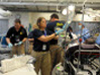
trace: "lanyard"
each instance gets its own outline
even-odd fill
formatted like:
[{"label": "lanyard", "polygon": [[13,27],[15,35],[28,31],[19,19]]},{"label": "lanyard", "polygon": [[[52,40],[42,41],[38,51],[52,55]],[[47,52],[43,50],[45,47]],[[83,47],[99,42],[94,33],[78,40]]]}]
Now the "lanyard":
[{"label": "lanyard", "polygon": [[44,35],[47,36],[47,33],[45,29],[44,31]]}]

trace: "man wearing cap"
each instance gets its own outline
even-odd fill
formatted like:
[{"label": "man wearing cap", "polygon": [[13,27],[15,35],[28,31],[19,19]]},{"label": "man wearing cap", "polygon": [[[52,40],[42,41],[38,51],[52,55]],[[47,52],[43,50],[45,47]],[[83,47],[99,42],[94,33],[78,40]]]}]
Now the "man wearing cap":
[{"label": "man wearing cap", "polygon": [[27,38],[27,34],[25,29],[21,26],[21,21],[18,19],[15,20],[15,25],[9,29],[6,36],[6,40],[8,44],[8,47],[11,48],[12,48],[12,56],[16,57],[18,55],[16,54],[20,55],[24,55],[25,53],[24,46],[24,42],[25,42]]}]

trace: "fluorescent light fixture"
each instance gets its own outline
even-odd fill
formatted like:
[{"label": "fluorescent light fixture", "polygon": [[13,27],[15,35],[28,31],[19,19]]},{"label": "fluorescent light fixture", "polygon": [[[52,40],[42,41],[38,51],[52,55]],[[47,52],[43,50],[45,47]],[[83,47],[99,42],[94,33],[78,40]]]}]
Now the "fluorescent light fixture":
[{"label": "fluorescent light fixture", "polygon": [[[65,15],[67,15],[67,12],[68,12],[69,15],[70,12],[74,12],[75,8],[75,6],[73,5],[69,5],[67,9],[67,7],[62,10],[62,14]],[[68,10],[68,11],[67,11],[67,10]]]},{"label": "fluorescent light fixture", "polygon": [[63,15],[67,15],[67,8],[63,9],[62,13]]},{"label": "fluorescent light fixture", "polygon": [[73,11],[75,10],[75,6],[73,5],[69,5],[68,8],[68,10]]}]

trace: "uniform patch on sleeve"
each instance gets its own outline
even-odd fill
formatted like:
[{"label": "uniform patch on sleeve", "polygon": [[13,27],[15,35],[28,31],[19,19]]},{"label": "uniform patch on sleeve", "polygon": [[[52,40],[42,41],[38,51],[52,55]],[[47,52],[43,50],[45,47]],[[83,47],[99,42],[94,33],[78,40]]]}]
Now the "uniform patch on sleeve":
[{"label": "uniform patch on sleeve", "polygon": [[63,26],[63,23],[56,23],[56,26]]}]

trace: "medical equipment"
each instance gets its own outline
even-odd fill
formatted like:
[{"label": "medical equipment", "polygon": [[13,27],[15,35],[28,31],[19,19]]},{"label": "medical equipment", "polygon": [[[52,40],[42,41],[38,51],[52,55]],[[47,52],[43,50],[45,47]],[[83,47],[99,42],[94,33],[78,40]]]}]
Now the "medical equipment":
[{"label": "medical equipment", "polygon": [[[64,63],[59,64],[55,67],[53,71],[53,75],[100,75],[100,50],[99,46],[98,46],[94,44],[88,44],[82,45],[81,41],[82,43],[82,41],[81,37],[89,33],[91,34],[92,39],[96,38],[93,36],[97,33],[100,33],[99,30],[100,26],[97,27],[91,30],[83,35],[82,32],[82,28],[81,31],[80,36],[76,39],[72,40],[66,44],[66,39],[67,39],[65,35],[63,37],[62,34],[59,34],[59,37],[60,39],[58,43],[61,43],[58,45],[62,46],[65,50]],[[84,13],[85,9],[84,11],[85,7],[85,2],[86,4],[87,0],[85,0],[83,4],[82,3],[83,8],[82,6],[83,11],[82,20],[82,24],[84,21],[84,15],[85,11]],[[67,29],[69,25],[68,23],[71,23],[71,20],[67,21],[63,28],[64,30],[65,32],[66,30]],[[71,45],[73,41],[78,40],[79,38],[79,44],[77,44]],[[63,41],[64,43],[64,44],[62,43]],[[64,45],[66,47],[63,47]]]},{"label": "medical equipment", "polygon": [[[70,46],[68,47],[70,48],[66,49],[66,53],[64,54],[66,54],[66,58],[64,58],[65,60],[65,68],[64,70],[63,64],[59,64],[55,67],[53,71],[53,75],[57,75],[55,74],[60,75],[61,74],[62,75],[99,75],[100,71],[100,64],[99,59],[100,53],[99,55],[100,50],[99,46],[94,44],[88,45],[90,44],[86,44],[82,45],[82,49],[80,50],[79,49],[79,45],[77,44],[72,45],[74,46]],[[78,58],[78,55],[79,51],[80,51],[80,59],[81,57],[80,61]],[[77,66],[78,64],[79,66],[79,70],[77,73]],[[79,64],[78,63],[78,62],[79,60]],[[59,74],[57,74],[58,72]]]}]

